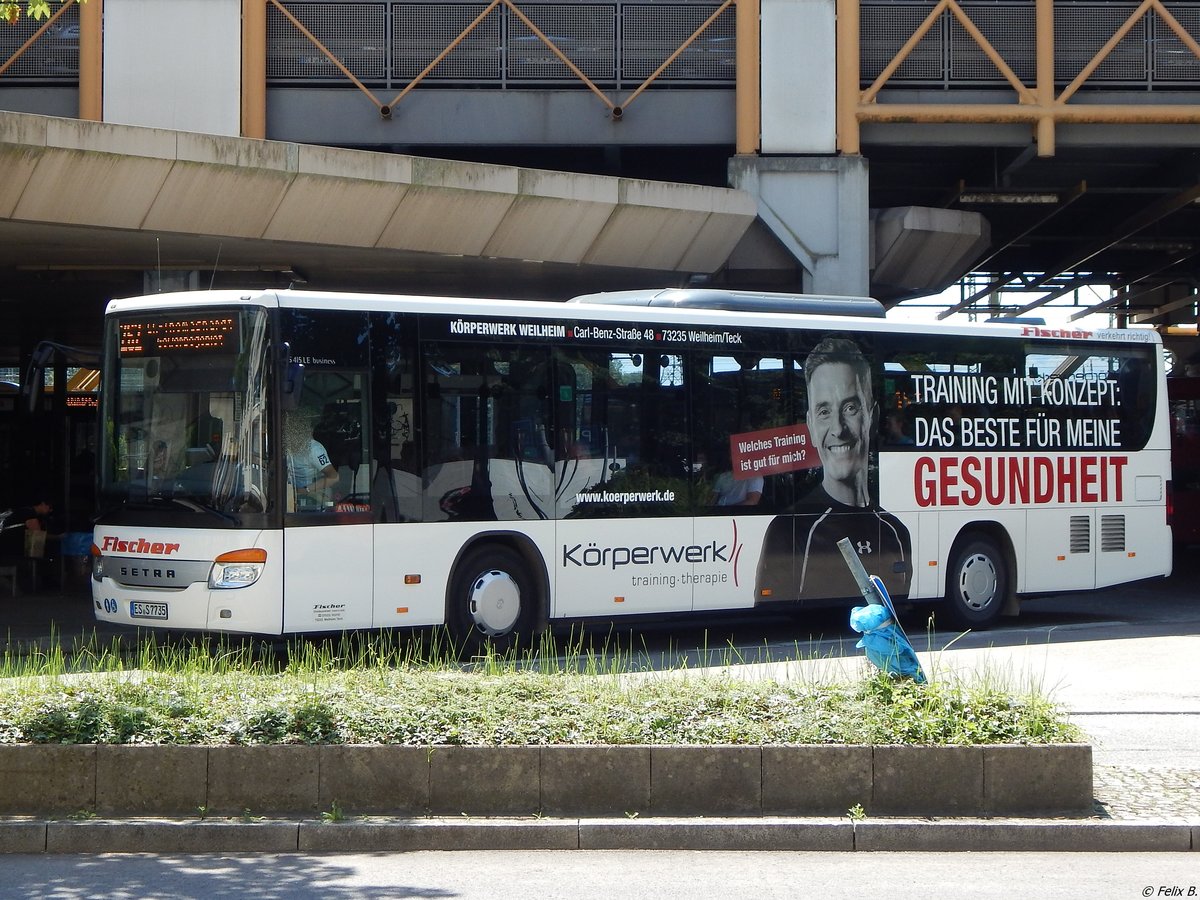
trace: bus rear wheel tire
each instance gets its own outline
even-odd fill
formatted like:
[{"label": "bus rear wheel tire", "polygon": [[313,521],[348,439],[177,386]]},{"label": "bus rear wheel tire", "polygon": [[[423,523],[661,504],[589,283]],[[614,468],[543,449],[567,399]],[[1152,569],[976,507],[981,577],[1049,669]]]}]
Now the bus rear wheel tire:
[{"label": "bus rear wheel tire", "polygon": [[951,626],[961,629],[985,630],[991,626],[1002,613],[1008,590],[1008,572],[1005,557],[996,542],[988,537],[976,534],[968,537],[952,558],[942,611]]},{"label": "bus rear wheel tire", "polygon": [[532,637],[538,602],[536,589],[526,560],[512,548],[499,546],[488,546],[469,551],[455,569],[447,611],[447,622],[460,655],[480,653],[490,646],[494,652],[502,654],[527,645]]}]

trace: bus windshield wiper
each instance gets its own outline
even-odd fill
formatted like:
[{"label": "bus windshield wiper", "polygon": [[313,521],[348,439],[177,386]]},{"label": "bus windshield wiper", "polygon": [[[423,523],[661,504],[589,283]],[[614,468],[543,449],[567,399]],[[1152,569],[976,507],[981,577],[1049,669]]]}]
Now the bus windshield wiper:
[{"label": "bus windshield wiper", "polygon": [[240,520],[234,516],[208,503],[203,502],[195,498],[175,496],[167,498],[162,498],[194,512],[211,514],[219,517],[235,525],[240,525]]}]

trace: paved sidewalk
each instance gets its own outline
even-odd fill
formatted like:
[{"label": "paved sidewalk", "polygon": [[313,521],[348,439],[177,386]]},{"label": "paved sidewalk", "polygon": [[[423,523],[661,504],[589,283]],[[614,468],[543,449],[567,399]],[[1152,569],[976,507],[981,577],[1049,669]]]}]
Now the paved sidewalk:
[{"label": "paved sidewalk", "polygon": [[1101,819],[1115,821],[1152,820],[1175,823],[1187,823],[1200,826],[1200,770],[1151,767],[1142,768],[1095,765],[1093,769],[1093,788],[1096,799],[1096,815]]}]

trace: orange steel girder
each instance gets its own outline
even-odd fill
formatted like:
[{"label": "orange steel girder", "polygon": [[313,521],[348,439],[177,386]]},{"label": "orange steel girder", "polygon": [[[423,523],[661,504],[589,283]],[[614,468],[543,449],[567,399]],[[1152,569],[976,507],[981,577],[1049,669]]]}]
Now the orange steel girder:
[{"label": "orange steel girder", "polygon": [[[1131,105],[1069,105],[1071,98],[1143,16],[1153,10],[1199,61],[1200,45],[1167,9],[1162,0],[1144,0],[1059,95],[1054,92],[1053,0],[1036,0],[1036,84],[1031,87],[1022,83],[955,0],[941,0],[867,90],[860,90],[860,0],[837,0],[837,38],[838,56],[837,115],[839,152],[860,154],[860,125],[865,122],[957,123],[1028,123],[1034,127],[1039,157],[1055,155],[1055,126],[1059,123],[1130,124],[1200,124],[1200,104]],[[877,104],[879,92],[939,17],[948,12],[953,15],[1018,94],[1016,104]]]}]

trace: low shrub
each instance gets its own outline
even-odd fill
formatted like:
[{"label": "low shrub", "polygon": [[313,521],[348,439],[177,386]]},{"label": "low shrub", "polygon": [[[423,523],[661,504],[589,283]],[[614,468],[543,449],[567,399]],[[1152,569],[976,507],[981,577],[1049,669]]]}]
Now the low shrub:
[{"label": "low shrub", "polygon": [[[1014,689],[993,677],[970,680],[934,677],[924,685],[874,672],[842,684],[733,677],[734,667],[633,673],[591,657],[531,654],[509,659],[484,658],[464,667],[449,656],[431,660],[390,642],[364,651],[361,639],[297,648],[282,658],[252,646],[143,646],[134,654],[96,650],[48,659],[9,659],[0,684],[0,743],[230,744],[573,745],[620,744],[930,744],[1056,743],[1080,740],[1060,708],[1035,688]],[[87,660],[88,672],[73,671],[69,660]]]}]

